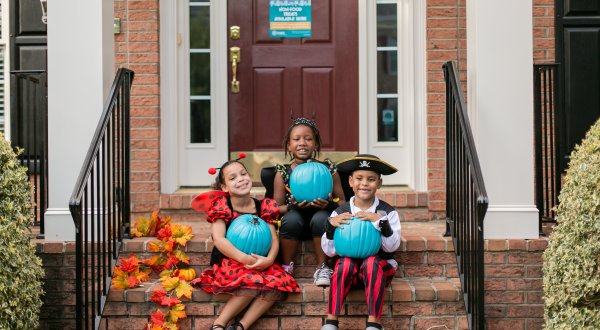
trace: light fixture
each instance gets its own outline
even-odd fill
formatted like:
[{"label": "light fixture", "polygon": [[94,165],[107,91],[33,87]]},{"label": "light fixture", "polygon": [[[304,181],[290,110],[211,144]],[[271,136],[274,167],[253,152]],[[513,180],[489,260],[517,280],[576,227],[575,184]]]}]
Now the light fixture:
[{"label": "light fixture", "polygon": [[47,24],[47,0],[40,0],[42,11],[42,17],[41,19],[44,24]]}]

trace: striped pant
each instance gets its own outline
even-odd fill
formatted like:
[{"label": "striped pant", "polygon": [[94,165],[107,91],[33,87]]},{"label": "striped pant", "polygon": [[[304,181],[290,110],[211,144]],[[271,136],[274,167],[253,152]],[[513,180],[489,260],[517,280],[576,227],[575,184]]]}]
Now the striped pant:
[{"label": "striped pant", "polygon": [[354,259],[346,257],[340,257],[336,264],[332,279],[330,290],[328,306],[328,314],[336,315],[340,315],[344,300],[352,287],[362,283],[364,284],[369,315],[381,318],[385,289],[391,282],[395,273],[395,269],[385,260],[383,260],[377,256],[372,256],[365,259]]}]

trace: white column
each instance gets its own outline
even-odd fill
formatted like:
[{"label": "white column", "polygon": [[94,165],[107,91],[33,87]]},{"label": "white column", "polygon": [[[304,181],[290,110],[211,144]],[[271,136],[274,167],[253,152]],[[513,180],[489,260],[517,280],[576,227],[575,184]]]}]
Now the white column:
[{"label": "white column", "polygon": [[468,106],[490,204],[485,220],[484,232],[486,238],[538,238],[538,212],[534,203],[534,147],[533,142],[532,13],[532,0],[467,0],[468,94]]},{"label": "white column", "polygon": [[99,119],[114,76],[114,67],[113,2],[99,0],[77,1],[58,0],[48,2],[48,101],[49,205],[45,220],[45,239],[51,241],[69,241],[75,239],[75,228],[68,207],[69,199]]}]

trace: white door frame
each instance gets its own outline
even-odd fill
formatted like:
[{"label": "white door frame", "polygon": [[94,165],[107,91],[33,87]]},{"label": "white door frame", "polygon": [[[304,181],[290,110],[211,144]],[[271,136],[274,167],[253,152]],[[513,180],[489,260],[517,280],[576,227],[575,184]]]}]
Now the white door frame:
[{"label": "white door frame", "polygon": [[[398,0],[399,36],[403,41],[399,46],[399,71],[408,73],[399,83],[399,94],[413,96],[403,98],[399,107],[408,107],[408,121],[413,124],[406,137],[405,143],[412,147],[407,161],[408,167],[399,169],[408,173],[408,186],[417,191],[427,191],[426,64],[425,50],[426,16],[425,0]],[[178,114],[183,110],[183,101],[189,104],[188,95],[181,95],[181,91],[189,90],[188,77],[180,78],[188,72],[181,72],[182,58],[190,55],[186,51],[183,57],[180,44],[188,30],[184,23],[188,17],[181,17],[178,1],[162,0],[160,4],[160,20],[161,140],[161,193],[175,193],[183,185],[179,178],[180,168],[180,150],[178,134],[182,129]],[[372,152],[375,147],[369,140],[369,134],[377,128],[369,110],[376,109],[377,100],[376,93],[371,87],[376,79],[374,75],[377,71],[368,69],[376,64],[375,41],[373,37],[376,27],[375,0],[358,0],[359,16],[359,152]],[[211,5],[211,64],[212,108],[216,110],[217,122],[227,123],[228,96],[227,65],[227,1],[212,0]],[[224,135],[227,142],[227,127],[211,125]],[[228,154],[228,147],[224,146],[222,158],[226,161]],[[213,166],[217,166],[222,162],[212,158]]]}]

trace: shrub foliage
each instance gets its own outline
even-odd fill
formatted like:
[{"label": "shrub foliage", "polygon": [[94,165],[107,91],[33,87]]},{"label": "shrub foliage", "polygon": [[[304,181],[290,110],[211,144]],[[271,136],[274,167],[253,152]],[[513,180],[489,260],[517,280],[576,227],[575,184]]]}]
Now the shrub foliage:
[{"label": "shrub foliage", "polygon": [[558,224],[551,235],[549,245],[544,253],[543,278],[545,309],[545,321],[547,329],[600,329],[600,131],[600,121],[597,121],[587,134],[581,145],[577,146],[572,154],[560,196],[557,217]]},{"label": "shrub foliage", "polygon": [[0,329],[33,329],[38,326],[40,309],[42,304],[41,297],[43,293],[42,282],[44,274],[41,261],[35,254],[35,248],[27,235],[32,217],[31,208],[30,185],[25,168],[18,163],[17,156],[0,131]]}]

